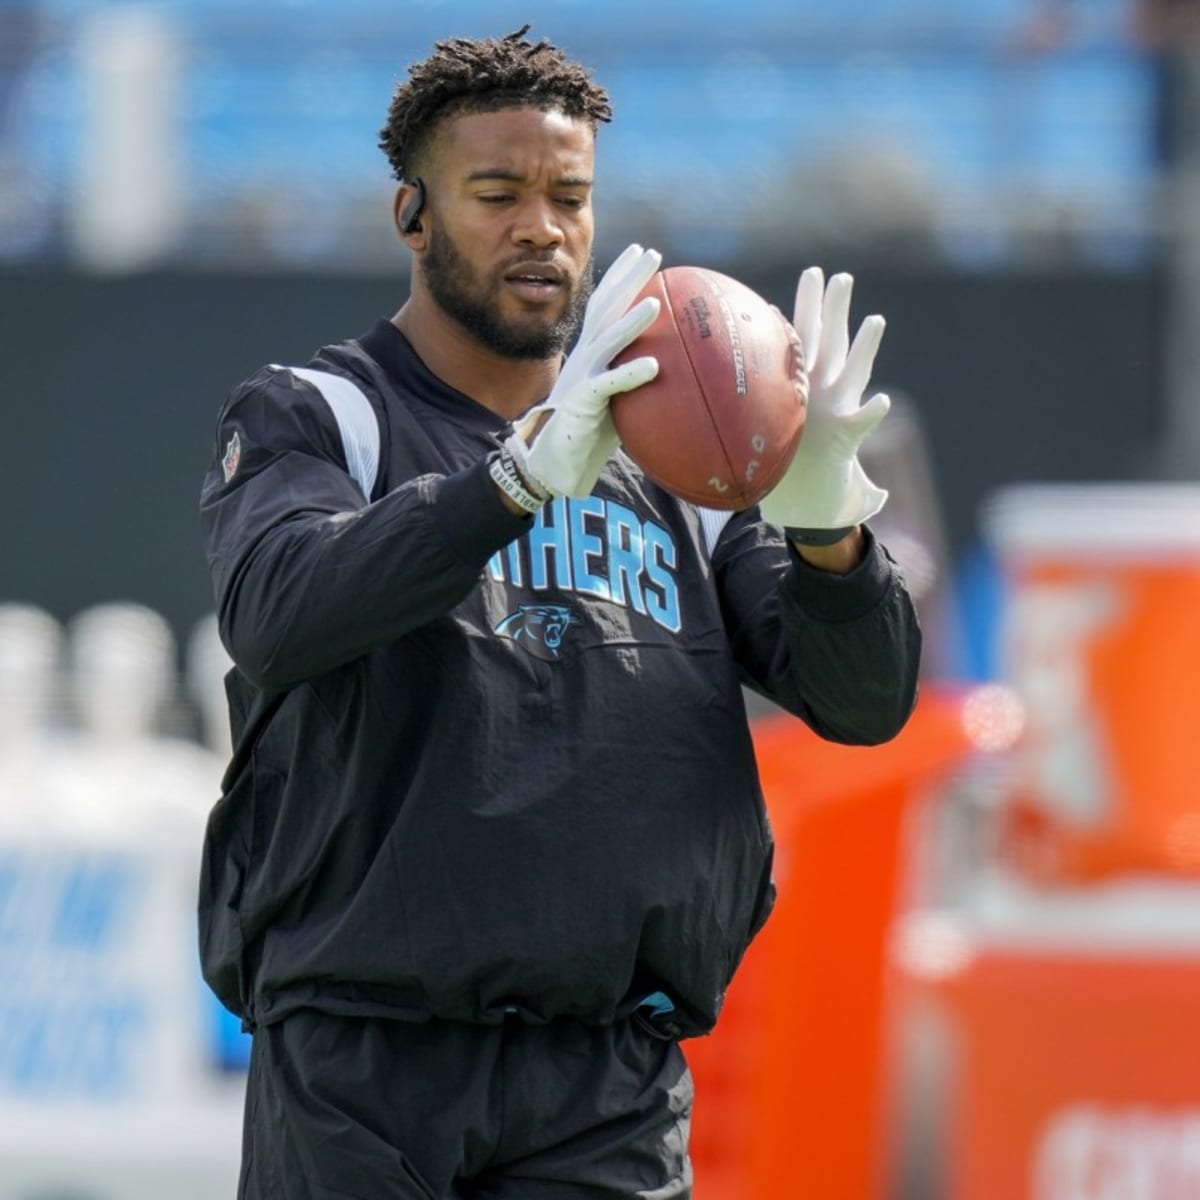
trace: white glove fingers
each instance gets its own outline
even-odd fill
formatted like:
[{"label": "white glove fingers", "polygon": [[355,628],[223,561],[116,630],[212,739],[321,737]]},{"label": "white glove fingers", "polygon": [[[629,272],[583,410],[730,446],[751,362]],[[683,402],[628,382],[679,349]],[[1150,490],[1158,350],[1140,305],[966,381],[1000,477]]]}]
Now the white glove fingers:
[{"label": "white glove fingers", "polygon": [[817,354],[817,373],[822,380],[832,379],[840,372],[844,364],[849,342],[848,329],[853,277],[847,273],[839,273],[830,279],[825,291],[821,315],[821,331],[819,348]]},{"label": "white glove fingers", "polygon": [[856,403],[867,387],[886,324],[883,316],[873,315],[864,319],[848,352],[841,376],[841,392]]},{"label": "white glove fingers", "polygon": [[613,262],[604,273],[596,288],[596,293],[605,295],[611,290],[619,286],[625,275],[636,266],[646,253],[645,249],[639,244],[633,243],[626,248]]},{"label": "white glove fingers", "polygon": [[594,287],[586,308],[583,329],[584,337],[590,332],[603,326],[606,317],[614,306],[614,293],[619,285],[620,280],[642,256],[645,250],[638,244],[634,243],[627,247],[609,267],[604,273]]},{"label": "white glove fingers", "polygon": [[808,368],[811,371],[816,360],[821,330],[821,311],[824,292],[824,273],[820,267],[811,267],[804,271],[800,277],[797,288],[794,309],[793,324],[803,344]]},{"label": "white glove fingers", "polygon": [[886,394],[879,393],[846,418],[847,428],[852,432],[856,445],[861,444],[880,423],[890,410],[891,404],[890,398]]},{"label": "white glove fingers", "polygon": [[618,354],[632,343],[653,324],[658,317],[661,309],[661,304],[657,297],[645,297],[621,318],[597,336],[594,346],[588,350],[589,358],[599,367],[607,366]]},{"label": "white glove fingers", "polygon": [[609,396],[633,390],[651,381],[658,374],[659,366],[657,359],[651,356],[645,356],[622,364],[596,377],[593,385],[601,395]]},{"label": "white glove fingers", "polygon": [[597,332],[607,328],[611,321],[623,315],[637,299],[643,290],[660,268],[662,259],[658,251],[648,250],[628,269],[626,277],[622,280],[619,289],[614,290],[614,299],[611,308],[607,310],[605,320],[597,328]]},{"label": "white glove fingers", "polygon": [[662,257],[658,251],[646,248],[637,259],[632,261],[624,271],[618,287],[614,285],[615,290],[619,291],[620,295],[628,297],[626,306],[632,302],[661,267]]},{"label": "white glove fingers", "polygon": [[585,320],[585,331],[592,335],[599,333],[626,311],[660,267],[662,259],[660,253],[634,244],[627,248],[605,274],[593,293]]},{"label": "white glove fingers", "polygon": [[653,296],[633,303],[661,263],[661,256],[634,244],[621,255],[592,295],[579,341],[565,362],[548,400],[518,419],[510,443],[523,454],[527,474],[553,495],[587,496],[619,442],[608,409],[609,397],[615,392],[631,390],[651,380],[658,372],[658,360],[644,355],[607,371],[610,361],[648,329],[660,314],[661,302]]}]

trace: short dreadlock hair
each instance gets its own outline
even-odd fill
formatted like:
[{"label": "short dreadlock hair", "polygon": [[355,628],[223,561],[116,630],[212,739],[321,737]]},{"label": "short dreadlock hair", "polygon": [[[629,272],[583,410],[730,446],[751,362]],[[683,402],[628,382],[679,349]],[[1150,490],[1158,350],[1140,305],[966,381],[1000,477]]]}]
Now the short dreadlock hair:
[{"label": "short dreadlock hair", "polygon": [[548,41],[531,42],[525,38],[529,26],[498,39],[453,38],[435,44],[435,53],[409,68],[409,78],[397,85],[379,141],[397,180],[407,179],[431,143],[437,124],[448,116],[466,112],[481,112],[525,105],[554,110],[589,122],[593,130],[613,117],[608,93],[593,81],[585,67],[567,59],[561,50]]}]

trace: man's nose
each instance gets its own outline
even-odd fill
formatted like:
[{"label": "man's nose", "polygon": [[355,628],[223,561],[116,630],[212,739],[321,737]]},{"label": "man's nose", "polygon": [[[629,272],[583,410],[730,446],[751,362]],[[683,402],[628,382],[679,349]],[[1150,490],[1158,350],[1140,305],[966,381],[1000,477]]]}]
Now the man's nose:
[{"label": "man's nose", "polygon": [[558,213],[551,199],[543,197],[533,197],[522,205],[513,232],[514,240],[522,244],[532,245],[543,248],[556,246],[562,243],[564,236]]}]

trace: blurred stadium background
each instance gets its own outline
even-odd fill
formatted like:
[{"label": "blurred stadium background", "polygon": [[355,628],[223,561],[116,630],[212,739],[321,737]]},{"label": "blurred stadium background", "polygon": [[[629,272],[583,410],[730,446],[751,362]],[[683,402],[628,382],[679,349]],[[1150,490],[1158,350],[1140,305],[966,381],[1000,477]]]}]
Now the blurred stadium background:
[{"label": "blurred stadium background", "polygon": [[0,0],[0,403],[8,446],[0,493],[0,1200],[207,1200],[234,1194],[246,1041],[205,995],[194,964],[192,914],[197,846],[226,752],[217,643],[195,512],[217,407],[231,386],[264,361],[295,362],[395,311],[407,292],[407,261],[390,227],[391,180],[375,142],[395,80],[440,37],[503,34],[527,22],[595,69],[617,111],[599,138],[598,257],[602,264],[631,239],[740,277],[785,309],[804,265],[856,272],[856,315],[880,310],[890,321],[876,376],[898,405],[869,448],[871,472],[893,490],[880,526],[918,593],[929,642],[924,698],[910,729],[891,747],[842,755],[754,705],[760,759],[780,846],[780,911],[747,960],[719,1034],[691,1048],[699,1083],[695,1141],[698,1200],[1021,1200],[1164,1200],[1200,1196],[1200,1055],[1192,1029],[1200,987],[1200,800],[1194,788],[1200,574],[1200,84],[1200,5],[1186,0],[824,0],[663,3],[230,0]]}]

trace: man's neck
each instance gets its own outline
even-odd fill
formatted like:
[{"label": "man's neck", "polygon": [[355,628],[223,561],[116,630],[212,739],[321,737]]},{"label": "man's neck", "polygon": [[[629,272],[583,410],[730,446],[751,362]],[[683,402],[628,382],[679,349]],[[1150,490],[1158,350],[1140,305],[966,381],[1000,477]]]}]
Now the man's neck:
[{"label": "man's neck", "polygon": [[482,345],[434,305],[410,299],[392,319],[392,323],[401,331],[427,368],[445,382],[508,421],[512,421],[548,395],[559,373],[561,360],[516,360],[499,355]]}]

